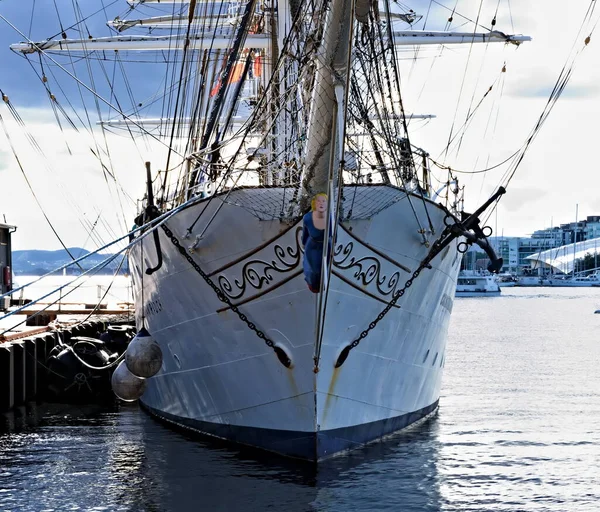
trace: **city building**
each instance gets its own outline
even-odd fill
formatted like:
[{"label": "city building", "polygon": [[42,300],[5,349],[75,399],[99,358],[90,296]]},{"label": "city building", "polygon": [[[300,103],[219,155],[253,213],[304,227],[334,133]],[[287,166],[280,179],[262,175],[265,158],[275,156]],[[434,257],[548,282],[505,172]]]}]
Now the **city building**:
[{"label": "city building", "polygon": [[[498,256],[503,258],[504,262],[502,272],[520,275],[549,269],[554,266],[548,260],[553,254],[559,254],[552,249],[560,248],[561,260],[560,268],[573,269],[573,258],[580,258],[589,252],[595,252],[595,248],[600,246],[600,241],[587,244],[573,246],[574,243],[588,242],[600,238],[600,215],[588,216],[586,220],[562,224],[558,226],[535,231],[530,237],[491,237],[490,241]],[[542,257],[537,257],[538,253]]]}]

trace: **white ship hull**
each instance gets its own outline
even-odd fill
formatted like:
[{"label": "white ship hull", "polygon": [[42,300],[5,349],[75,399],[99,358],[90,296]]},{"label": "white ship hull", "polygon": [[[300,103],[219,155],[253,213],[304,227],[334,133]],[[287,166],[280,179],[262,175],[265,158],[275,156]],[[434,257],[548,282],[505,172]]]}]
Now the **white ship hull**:
[{"label": "white ship hull", "polygon": [[596,287],[600,286],[600,275],[596,273],[585,277],[568,277],[563,279],[551,278],[553,277],[547,279],[547,286],[558,287]]},{"label": "white ship hull", "polygon": [[574,279],[569,277],[565,279],[551,278],[520,278],[518,286],[533,286],[556,287],[596,287],[600,286],[600,280],[587,278],[576,278]]},{"label": "white ship hull", "polygon": [[483,274],[471,271],[464,271],[459,273],[456,288],[456,297],[489,297],[498,296],[501,294],[500,285],[494,276],[487,274]]},{"label": "white ship hull", "polygon": [[[151,379],[141,401],[154,415],[214,436],[300,458],[317,460],[364,444],[401,429],[427,416],[437,408],[446,348],[446,336],[460,262],[454,242],[432,261],[432,269],[425,269],[391,310],[349,355],[340,368],[334,368],[341,351],[373,322],[427,254],[410,204],[402,190],[384,186],[345,187],[345,213],[353,207],[352,220],[343,222],[338,230],[327,298],[309,291],[302,275],[302,253],[299,241],[300,222],[291,226],[267,219],[273,213],[264,211],[270,203],[283,210],[284,189],[244,189],[233,192],[222,205],[223,196],[203,201],[176,214],[166,223],[176,242],[187,249],[199,233],[205,232],[196,249],[185,251],[247,318],[291,358],[291,368],[285,367],[275,353],[216,293],[160,228],[163,267],[150,276],[144,276],[142,299],[141,273],[156,263],[156,248],[149,237],[131,250],[130,262],[136,288],[137,320],[140,326],[143,303],[146,326],[161,346],[165,358],[160,373]],[[427,208],[436,233],[443,231],[444,210],[426,199]],[[424,202],[413,197],[412,203],[420,222],[426,223]],[[314,358],[319,337],[322,341],[317,373]],[[188,238],[183,236],[205,208]],[[211,222],[212,213],[221,206],[219,213]]]},{"label": "white ship hull", "polygon": [[459,298],[463,297],[465,298],[480,297],[496,297],[501,295],[501,290],[493,291],[458,291],[457,289],[455,297]]},{"label": "white ship hull", "polygon": [[531,287],[548,286],[548,280],[544,278],[536,276],[524,276],[520,277],[519,276],[516,286],[523,287]]}]

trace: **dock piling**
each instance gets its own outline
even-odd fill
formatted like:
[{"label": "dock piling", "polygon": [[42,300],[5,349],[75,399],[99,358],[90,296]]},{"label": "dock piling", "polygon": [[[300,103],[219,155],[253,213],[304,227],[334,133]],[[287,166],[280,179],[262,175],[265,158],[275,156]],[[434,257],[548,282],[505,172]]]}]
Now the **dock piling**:
[{"label": "dock piling", "polygon": [[[78,325],[45,332],[33,328],[32,333],[25,337],[0,340],[0,411],[5,411],[22,406],[37,399],[44,399],[46,389],[50,382],[48,372],[48,358],[56,346],[69,342],[73,337],[88,337],[98,339],[109,325],[117,325],[128,324],[129,320],[119,319],[112,320],[106,319],[99,319],[86,321]],[[134,330],[133,326],[129,327]]]},{"label": "dock piling", "polygon": [[6,344],[0,344],[0,411],[10,410],[14,405],[14,357],[12,345]]},{"label": "dock piling", "polygon": [[37,348],[36,341],[30,338],[24,340],[25,350],[25,366],[26,374],[25,397],[25,401],[27,402],[35,399],[37,394],[38,377],[37,366]]},{"label": "dock piling", "polygon": [[26,362],[25,345],[23,341],[14,341],[10,343],[13,347],[14,367],[14,406],[23,405],[26,401]]}]

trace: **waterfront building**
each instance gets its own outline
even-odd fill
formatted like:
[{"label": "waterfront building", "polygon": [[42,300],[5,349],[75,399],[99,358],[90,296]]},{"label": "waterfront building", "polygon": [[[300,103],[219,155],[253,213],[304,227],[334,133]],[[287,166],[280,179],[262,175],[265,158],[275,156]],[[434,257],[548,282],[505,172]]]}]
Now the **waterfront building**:
[{"label": "waterfront building", "polygon": [[[537,275],[544,275],[550,273],[556,273],[569,274],[574,271],[575,261],[581,260],[587,256],[594,257],[594,269],[588,269],[590,272],[598,268],[598,263],[600,248],[600,238],[593,238],[595,239],[586,240],[569,244],[535,253],[527,257],[531,270],[537,270]],[[580,272],[579,265],[575,270],[576,274]]]},{"label": "waterfront building", "polygon": [[[584,246],[579,244],[600,238],[600,215],[588,216],[585,220],[567,223],[549,228],[534,231],[530,237],[490,237],[491,242],[497,253],[505,261],[501,271],[518,275],[543,272],[548,271],[553,265],[548,261],[558,258],[557,254],[561,254],[561,263],[554,267],[554,271],[559,271],[559,267],[572,270],[574,254],[576,259],[584,257],[586,253],[594,252],[594,247],[600,247],[600,242],[596,241]],[[577,244],[574,251],[573,244]],[[560,248],[559,253],[555,250]]]}]

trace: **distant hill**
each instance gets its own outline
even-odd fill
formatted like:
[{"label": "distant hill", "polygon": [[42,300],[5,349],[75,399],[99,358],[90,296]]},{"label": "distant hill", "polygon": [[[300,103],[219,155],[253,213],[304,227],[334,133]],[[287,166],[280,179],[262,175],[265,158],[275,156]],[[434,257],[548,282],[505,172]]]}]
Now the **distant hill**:
[{"label": "distant hill", "polygon": [[[42,275],[73,261],[65,249],[52,251],[44,250],[30,250],[12,251],[12,257],[13,271],[15,275]],[[99,264],[111,256],[111,254],[95,254],[88,257],[79,263],[84,270],[88,270]],[[97,274],[114,274],[121,260],[120,255],[107,266],[97,272]],[[69,249],[70,253],[77,259],[91,252],[81,248],[74,247]],[[80,274],[82,271],[76,264],[67,268],[66,274],[71,275]],[[121,267],[120,273],[128,273],[128,266],[126,260]],[[62,270],[57,273],[62,274]]]}]

